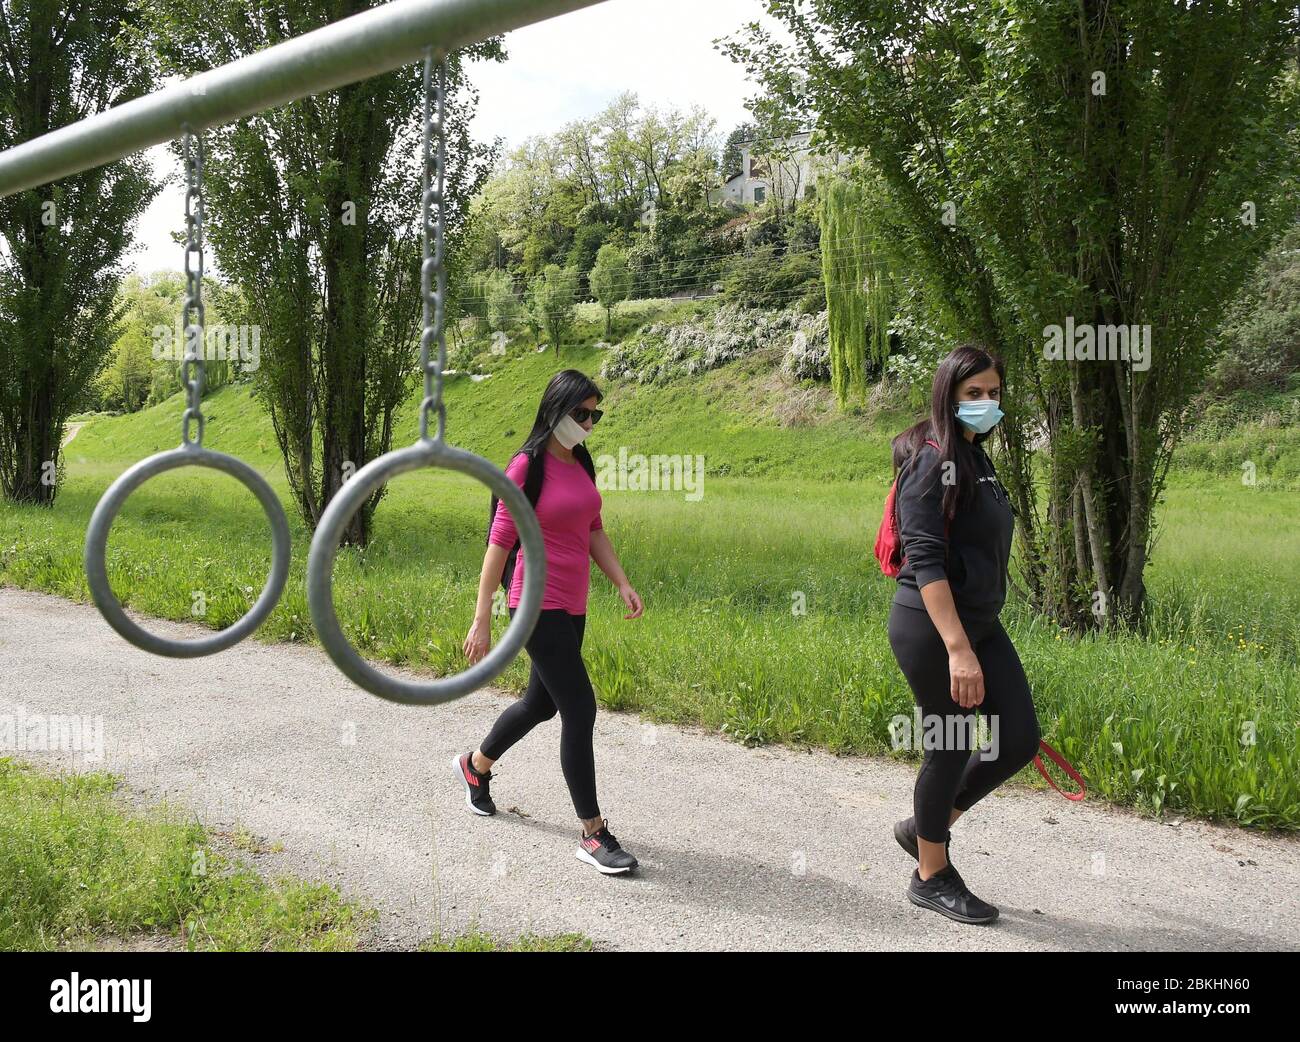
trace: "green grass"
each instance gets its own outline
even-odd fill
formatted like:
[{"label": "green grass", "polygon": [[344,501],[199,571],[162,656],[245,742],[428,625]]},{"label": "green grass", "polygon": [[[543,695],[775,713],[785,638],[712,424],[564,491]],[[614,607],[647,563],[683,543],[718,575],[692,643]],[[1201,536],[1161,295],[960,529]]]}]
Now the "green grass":
[{"label": "green grass", "polygon": [[[74,950],[164,940],[163,947],[207,951],[354,951],[365,946],[377,917],[373,911],[345,902],[331,885],[285,876],[270,881],[214,848],[208,831],[165,806],[142,812],[127,807],[116,794],[118,781],[106,772],[53,776],[8,758],[0,758],[0,951]],[[424,942],[420,951],[590,951],[591,941],[577,933],[551,936],[525,934],[511,941],[473,930]],[[281,849],[279,844],[264,845],[241,828],[230,839],[233,847],[252,853]]]},{"label": "green grass", "polygon": [[[741,741],[811,743],[839,752],[890,754],[887,722],[914,704],[885,640],[885,624],[893,583],[879,574],[870,550],[888,477],[888,433],[904,425],[902,415],[838,415],[811,393],[805,423],[782,426],[782,394],[760,359],[749,359],[681,385],[610,387],[591,452],[703,453],[707,464],[703,501],[687,502],[682,493],[605,492],[605,524],[648,610],[644,619],[628,623],[603,576],[594,571],[586,661],[604,706],[719,729]],[[1177,469],[1159,513],[1161,535],[1147,576],[1152,608],[1148,633],[1079,638],[1061,633],[1012,602],[1003,616],[1030,675],[1044,735],[1082,770],[1092,793],[1126,804],[1278,828],[1300,828],[1300,640],[1300,541],[1295,520],[1300,494],[1261,463],[1259,484],[1248,488],[1233,468]],[[379,508],[371,547],[339,554],[335,598],[345,630],[365,655],[436,672],[458,671],[482,556],[488,492],[457,475],[423,471],[397,479]],[[269,567],[269,534],[253,499],[221,474],[181,471],[150,482],[130,498],[109,542],[109,575],[122,600],[147,614],[191,619],[196,589],[206,596],[206,624],[226,627],[250,607]],[[86,598],[80,553],[87,519],[102,490],[129,462],[178,443],[179,398],[135,416],[93,420],[69,447],[66,483],[53,511],[0,505],[0,582]],[[530,426],[540,389],[556,367],[600,368],[590,327],[560,357],[526,351],[500,361],[488,381],[450,380],[448,440],[503,464]],[[250,460],[288,498],[269,424],[245,390],[229,387],[207,402],[208,444]],[[270,641],[312,639],[303,586],[308,534],[291,512],[295,560],[286,594],[259,634]],[[414,408],[398,422],[395,446],[415,440]],[[522,687],[526,663],[521,658],[504,675],[506,686]],[[1042,784],[1031,768],[1020,780]]]},{"label": "green grass", "polygon": [[355,950],[370,915],[343,901],[331,886],[287,877],[270,882],[211,848],[203,827],[163,808],[145,814],[126,810],[115,796],[116,780],[103,773],[51,777],[6,758],[0,758],[0,950],[43,951],[84,947],[97,939],[163,934],[189,950]]}]

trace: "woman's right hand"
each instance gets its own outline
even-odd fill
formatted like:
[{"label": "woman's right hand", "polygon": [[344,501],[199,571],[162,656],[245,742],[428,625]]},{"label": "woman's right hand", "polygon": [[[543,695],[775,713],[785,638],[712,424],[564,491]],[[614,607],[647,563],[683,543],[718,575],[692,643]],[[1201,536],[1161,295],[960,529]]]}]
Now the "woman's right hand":
[{"label": "woman's right hand", "polygon": [[949,667],[952,699],[964,708],[968,709],[981,704],[984,698],[984,685],[982,669],[972,647],[968,646],[949,652]]},{"label": "woman's right hand", "polygon": [[463,645],[464,653],[471,665],[477,663],[486,656],[491,646],[491,625],[490,620],[476,618],[469,631]]}]

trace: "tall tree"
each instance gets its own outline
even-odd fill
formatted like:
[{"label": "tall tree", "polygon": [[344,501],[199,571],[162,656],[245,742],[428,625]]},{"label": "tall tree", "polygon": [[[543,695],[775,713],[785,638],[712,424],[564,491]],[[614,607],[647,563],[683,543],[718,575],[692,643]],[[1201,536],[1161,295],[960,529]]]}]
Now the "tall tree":
[{"label": "tall tree", "polygon": [[[129,274],[121,281],[119,299],[122,306],[121,332],[109,353],[109,361],[95,382],[100,406],[135,412],[147,403],[153,383],[153,370],[164,365],[154,357],[160,353],[159,346],[168,346],[179,315],[179,300],[173,301],[156,292],[150,282],[135,274]],[[176,375],[176,363],[167,366]]]},{"label": "tall tree", "polygon": [[[136,221],[158,190],[145,157],[139,155],[0,200],[0,489],[8,500],[52,506],[63,474],[60,459],[64,422],[84,401],[117,336],[121,310],[115,294]],[[0,4],[0,149],[6,149],[149,92],[155,81],[153,65],[128,36],[138,14],[129,0],[7,0]]]},{"label": "tall tree", "polygon": [[[261,364],[256,376],[260,397],[267,405],[299,510],[311,528],[350,474],[391,448],[395,410],[407,399],[418,370],[421,73],[414,65],[215,129],[209,133],[206,192],[211,241],[221,270],[240,286],[250,322],[261,327]],[[236,0],[150,0],[154,41],[170,73],[196,73],[376,6],[375,0],[268,0],[251,9]],[[452,55],[447,88],[447,187],[449,287],[463,284],[454,274],[470,201],[496,158],[492,148],[473,143],[468,130],[477,95],[464,76],[466,58],[503,58],[499,38]],[[366,545],[380,489],[355,513],[343,542]]]},{"label": "tall tree", "polygon": [[[1154,540],[1154,513],[1190,396],[1200,388],[1217,347],[1209,334],[1255,261],[1295,218],[1300,161],[1300,82],[1294,70],[1300,15],[1294,0],[993,0],[978,4],[936,4],[927,0],[769,0],[768,8],[795,36],[788,46],[755,25],[727,50],[795,104],[802,96],[827,136],[845,150],[865,150],[888,187],[887,213],[897,265],[922,284],[951,335],[977,338],[1003,355],[1008,365],[1007,413],[1000,436],[1021,536],[1020,573],[1032,601],[1063,623],[1083,627],[1143,617],[1144,573]],[[1029,444],[1038,424],[1046,427],[1049,447],[1037,467]],[[803,93],[790,89],[790,69],[807,70]]]},{"label": "tall tree", "polygon": [[628,264],[626,251],[612,244],[605,244],[599,251],[595,265],[590,273],[589,282],[592,293],[607,313],[606,336],[612,336],[612,316],[614,308],[629,297],[633,282],[632,273]]},{"label": "tall tree", "polygon": [[505,267],[527,277],[540,273],[551,262],[588,272],[599,247],[607,241],[624,241],[618,232],[633,233],[652,204],[658,213],[677,208],[691,226],[706,229],[716,224],[709,195],[717,186],[714,120],[698,106],[689,112],[640,110],[635,95],[624,92],[593,120],[571,124],[552,137],[534,135],[510,153],[507,165],[490,179],[474,209],[480,220],[472,252],[479,266]]},{"label": "tall tree", "polygon": [[575,320],[578,282],[578,272],[572,268],[562,268],[558,265],[552,264],[547,266],[543,273],[535,278],[530,288],[531,307],[538,325],[545,329],[558,359],[564,337],[571,329]]}]

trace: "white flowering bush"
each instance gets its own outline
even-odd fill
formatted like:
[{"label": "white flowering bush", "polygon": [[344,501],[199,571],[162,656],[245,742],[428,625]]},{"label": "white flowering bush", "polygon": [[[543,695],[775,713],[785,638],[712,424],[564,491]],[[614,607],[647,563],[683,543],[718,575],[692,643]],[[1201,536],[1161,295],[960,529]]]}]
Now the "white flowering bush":
[{"label": "white flowering bush", "polygon": [[796,381],[809,380],[828,382],[830,378],[828,313],[823,311],[813,315],[803,315],[783,360],[782,369],[786,376]]},{"label": "white flowering bush", "polygon": [[623,378],[642,383],[663,383],[709,371],[751,354],[777,348],[783,356],[783,369],[799,378],[830,379],[826,360],[828,336],[825,312],[810,316],[791,309],[777,312],[723,305],[710,314],[681,323],[656,323],[644,328],[621,344],[611,348],[600,373],[604,379]]}]

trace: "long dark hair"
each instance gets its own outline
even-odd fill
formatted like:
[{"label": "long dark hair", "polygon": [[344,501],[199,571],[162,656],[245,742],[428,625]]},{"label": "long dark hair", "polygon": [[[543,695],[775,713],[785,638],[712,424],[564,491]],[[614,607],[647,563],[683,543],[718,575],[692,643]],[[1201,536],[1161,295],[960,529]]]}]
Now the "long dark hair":
[{"label": "long dark hair", "polygon": [[[546,450],[549,439],[562,418],[588,398],[595,397],[599,403],[603,396],[596,384],[585,374],[575,368],[557,372],[549,382],[540,401],[533,428],[518,451],[529,455],[530,469]],[[594,463],[586,447],[580,443],[572,449],[575,458],[595,481]]]},{"label": "long dark hair", "polygon": [[[957,347],[940,363],[933,378],[930,415],[896,436],[892,442],[894,475],[912,459],[928,439],[940,445],[938,460],[932,473],[937,481],[945,462],[953,462],[957,481],[944,487],[943,510],[948,520],[953,517],[959,504],[969,502],[974,493],[976,478],[972,449],[955,415],[955,389],[967,379],[992,367],[1005,385],[1005,368],[1002,361],[977,344],[967,343]],[[974,435],[974,443],[982,443],[992,432]]]}]

